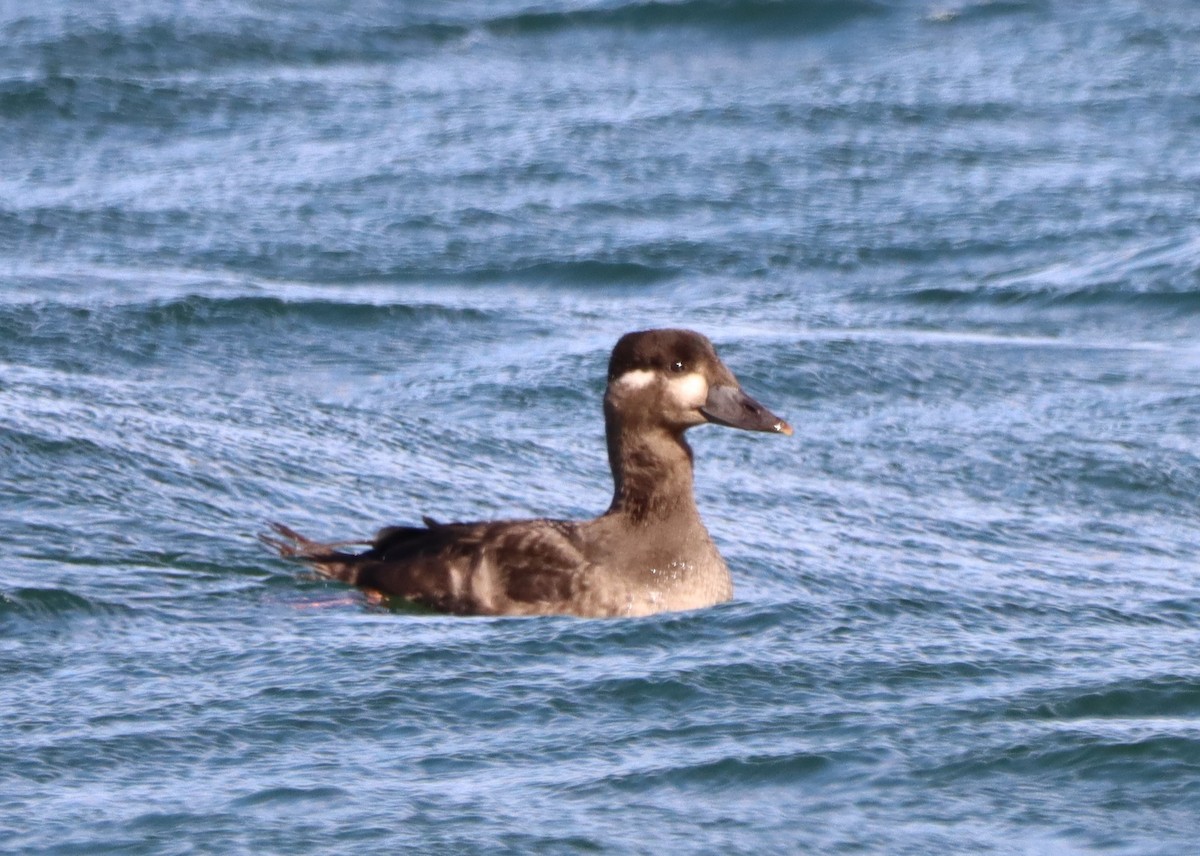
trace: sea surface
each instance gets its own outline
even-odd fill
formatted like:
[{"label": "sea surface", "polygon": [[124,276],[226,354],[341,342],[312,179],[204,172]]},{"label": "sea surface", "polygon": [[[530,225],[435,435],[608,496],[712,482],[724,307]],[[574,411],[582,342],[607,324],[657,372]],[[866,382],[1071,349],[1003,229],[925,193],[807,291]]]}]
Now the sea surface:
[{"label": "sea surface", "polygon": [[[790,853],[1195,854],[1200,840],[1200,8],[1194,2],[917,0],[177,0],[0,2],[0,852],[17,854]],[[681,325],[707,333],[750,393],[796,426],[792,439],[707,427],[694,431],[698,504],[734,573],[736,599],[712,609],[633,620],[450,618],[372,600],[274,557],[253,536],[273,519],[320,538],[367,537],[385,523],[597,514],[611,499],[600,404],[609,349],[623,331]]]}]

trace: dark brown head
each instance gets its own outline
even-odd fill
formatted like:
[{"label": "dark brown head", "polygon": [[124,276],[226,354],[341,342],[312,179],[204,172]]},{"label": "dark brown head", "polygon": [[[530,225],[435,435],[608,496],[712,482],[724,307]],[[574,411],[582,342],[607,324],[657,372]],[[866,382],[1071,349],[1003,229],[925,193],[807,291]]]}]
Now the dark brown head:
[{"label": "dark brown head", "polygon": [[631,428],[661,427],[680,432],[696,425],[712,423],[748,430],[792,434],[792,428],[745,393],[732,373],[718,357],[711,342],[700,333],[679,329],[657,329],[626,334],[617,343],[610,358],[605,406],[608,416]]}]

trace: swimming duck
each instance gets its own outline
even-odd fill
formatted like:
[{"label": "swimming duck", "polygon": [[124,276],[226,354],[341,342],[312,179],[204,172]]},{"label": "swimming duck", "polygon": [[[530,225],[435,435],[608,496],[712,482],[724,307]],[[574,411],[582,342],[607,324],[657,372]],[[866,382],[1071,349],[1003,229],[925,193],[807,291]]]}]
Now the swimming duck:
[{"label": "swimming duck", "polygon": [[[371,542],[316,542],[277,522],[272,533],[259,537],[283,556],[304,561],[323,576],[448,613],[478,615],[567,614],[586,617],[633,616],[706,607],[732,598],[731,574],[700,518],[693,496],[693,454],[683,435],[688,429],[705,423],[790,435],[793,428],[746,394],[705,336],[689,330],[659,329],[624,334],[610,356],[604,407],[608,453],[615,486],[611,507],[596,519],[581,521],[541,519],[443,524],[425,516],[422,526],[384,527]],[[338,549],[354,543],[371,545],[362,553]]]}]

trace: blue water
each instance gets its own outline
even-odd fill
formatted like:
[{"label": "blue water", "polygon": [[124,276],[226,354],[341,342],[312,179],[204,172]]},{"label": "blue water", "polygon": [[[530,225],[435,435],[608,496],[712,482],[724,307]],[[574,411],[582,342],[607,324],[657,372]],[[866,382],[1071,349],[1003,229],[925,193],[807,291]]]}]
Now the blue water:
[{"label": "blue water", "polygon": [[[1195,3],[702,0],[62,2],[0,4],[0,852],[28,854],[518,852],[1193,854],[1200,836],[1200,20]],[[624,331],[667,324],[705,331],[751,393],[797,427],[792,439],[705,428],[694,432],[699,506],[734,573],[736,600],[713,609],[637,620],[454,619],[373,603],[355,591],[305,577],[252,538],[272,518],[318,537],[349,538],[426,514],[448,519],[594,515],[610,498],[600,405],[608,350]]]}]

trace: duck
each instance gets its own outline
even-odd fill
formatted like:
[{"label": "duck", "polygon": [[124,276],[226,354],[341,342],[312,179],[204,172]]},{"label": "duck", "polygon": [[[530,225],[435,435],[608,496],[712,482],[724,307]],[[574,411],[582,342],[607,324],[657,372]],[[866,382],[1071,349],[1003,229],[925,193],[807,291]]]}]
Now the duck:
[{"label": "duck", "polygon": [[[608,456],[615,488],[608,510],[591,520],[528,519],[445,523],[424,515],[421,524],[381,528],[371,540],[323,542],[309,538],[278,522],[259,538],[283,557],[304,562],[320,576],[443,613],[490,616],[570,615],[583,618],[632,617],[709,607],[733,598],[731,574],[702,520],[694,499],[693,454],[684,434],[706,423],[748,431],[793,435],[792,427],[747,394],[705,335],[686,329],[652,329],[623,334],[611,352],[603,402]],[[343,549],[349,546],[367,546],[359,553]]]}]

